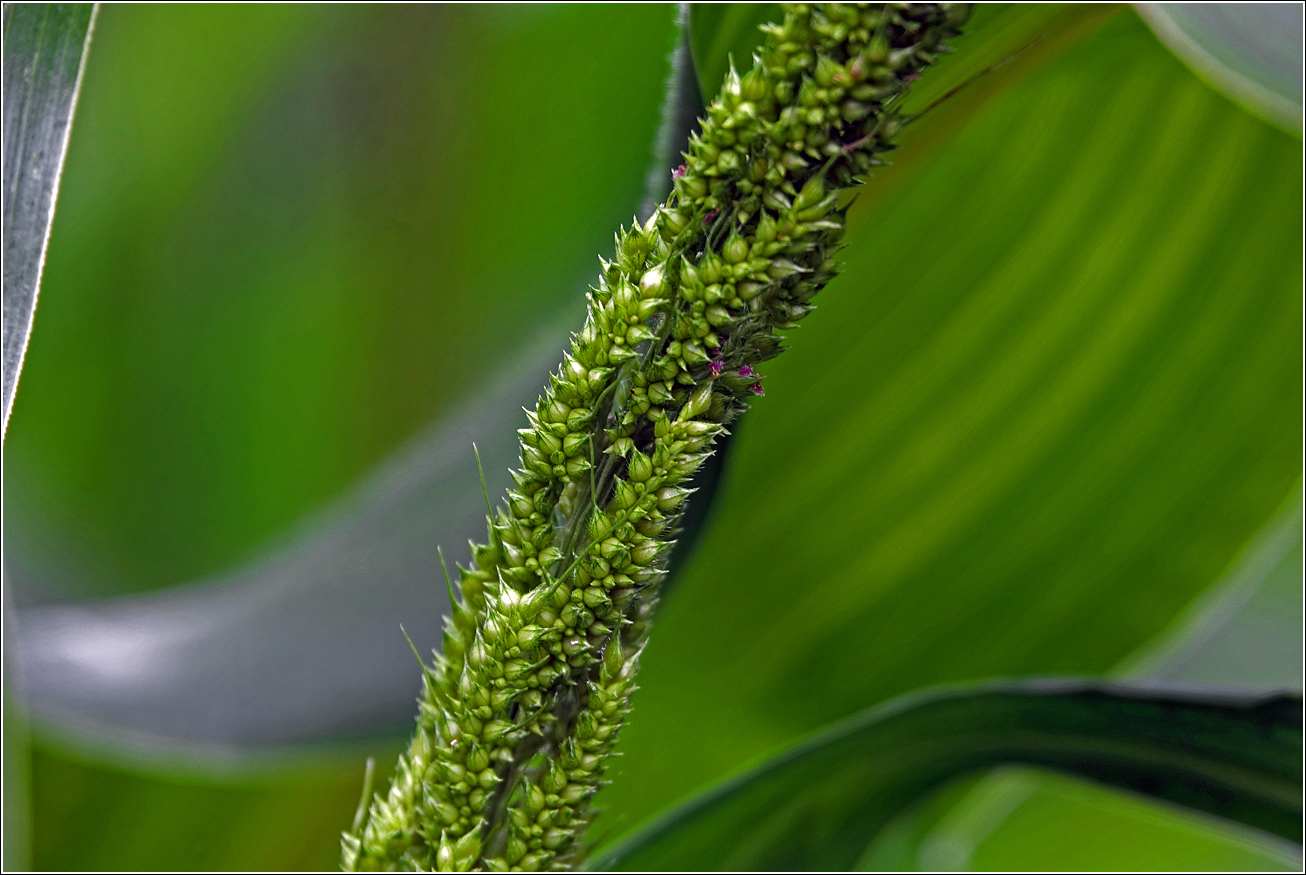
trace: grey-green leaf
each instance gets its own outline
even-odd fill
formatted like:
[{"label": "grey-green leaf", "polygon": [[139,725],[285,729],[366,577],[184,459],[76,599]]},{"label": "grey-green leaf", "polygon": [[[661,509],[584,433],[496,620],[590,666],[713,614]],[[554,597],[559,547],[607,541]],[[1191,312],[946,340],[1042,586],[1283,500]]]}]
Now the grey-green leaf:
[{"label": "grey-green leaf", "polygon": [[230,753],[377,731],[408,720],[421,673],[399,629],[402,622],[424,654],[439,642],[440,617],[450,609],[439,575],[438,545],[462,562],[461,544],[484,533],[484,507],[472,445],[478,445],[494,496],[508,487],[507,470],[516,457],[515,429],[527,423],[521,407],[533,401],[553,364],[564,331],[558,326],[518,360],[505,365],[497,386],[457,415],[446,416],[272,552],[210,578],[162,592],[85,604],[36,605],[19,611],[16,662],[28,706],[38,722],[61,728],[116,759],[134,752],[167,750],[188,759],[219,748]]},{"label": "grey-green leaf", "polygon": [[[215,746],[232,753],[404,726],[411,716],[413,691],[419,687],[418,669],[398,628],[403,622],[423,653],[439,642],[439,618],[450,609],[438,579],[437,543],[453,561],[464,561],[461,544],[484,535],[484,510],[471,444],[478,443],[494,501],[509,485],[507,470],[517,462],[516,428],[527,424],[521,408],[532,403],[558,359],[571,317],[556,316],[552,327],[539,326],[540,339],[496,371],[462,415],[449,413],[314,520],[307,521],[273,553],[173,591],[86,604],[34,606],[21,611],[17,649],[29,706],[43,727],[62,731],[118,761],[143,751],[166,749],[183,758],[201,758]],[[675,165],[702,107],[687,46],[680,44],[673,54],[648,196],[654,202],[665,197]],[[693,480],[696,493],[671,562],[674,570],[684,562],[710,507],[721,472],[720,453]]]},{"label": "grey-green leaf", "polygon": [[756,768],[689,801],[620,842],[592,862],[591,868],[633,870],[845,870],[852,865],[891,817],[952,780],[1005,762],[1047,767],[1231,819],[1298,842],[1301,838],[1302,703],[1299,696],[1180,685],[1091,683],[1068,680],[1035,680],[939,689],[901,697],[800,742]]},{"label": "grey-green leaf", "polygon": [[3,10],[3,186],[3,423],[6,430],[21,365],[29,337],[39,284],[73,113],[96,8],[95,4],[5,4]]},{"label": "grey-green leaf", "polygon": [[1301,133],[1303,121],[1303,7],[1297,3],[1139,3],[1134,5],[1159,38],[1204,81],[1253,113],[1282,128]]}]

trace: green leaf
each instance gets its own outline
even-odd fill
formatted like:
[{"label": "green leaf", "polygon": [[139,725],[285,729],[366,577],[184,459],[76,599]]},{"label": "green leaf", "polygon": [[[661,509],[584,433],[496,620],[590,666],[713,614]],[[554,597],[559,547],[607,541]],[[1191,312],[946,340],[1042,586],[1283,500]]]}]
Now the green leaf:
[{"label": "green leaf", "polygon": [[[31,606],[20,610],[16,639],[25,697],[38,725],[74,726],[80,735],[115,740],[119,749],[185,753],[213,748],[250,751],[407,727],[422,676],[399,626],[407,628],[424,654],[439,645],[440,620],[450,609],[439,571],[438,546],[462,562],[467,540],[485,536],[485,510],[472,443],[478,445],[496,496],[509,486],[507,472],[519,453],[515,430],[528,424],[522,407],[532,403],[556,363],[567,325],[540,326],[542,337],[507,363],[478,402],[451,413],[269,554],[188,587],[89,604]],[[99,755],[112,760],[115,745],[100,746]]]},{"label": "green leaf", "polygon": [[[916,121],[852,207],[845,273],[824,291],[785,355],[766,366],[767,394],[741,421],[715,516],[662,614],[641,666],[641,688],[596,831],[626,829],[669,803],[820,726],[915,688],[1000,676],[1106,673],[1165,628],[1214,581],[1295,488],[1300,473],[1300,141],[1243,112],[1194,78],[1129,10],[1075,7],[1081,14]],[[1007,17],[1047,13],[1037,6],[1002,12],[956,43],[948,64]]]},{"label": "green leaf", "polygon": [[699,796],[627,839],[591,863],[596,870],[843,870],[850,867],[889,819],[952,779],[1000,763],[1026,763],[1056,769],[1245,823],[1298,842],[1301,836],[1302,713],[1300,696],[1240,694],[1047,680],[1003,683],[914,694],[876,708],[797,745],[751,771]]},{"label": "green leaf", "polygon": [[[2,13],[3,53],[3,214],[0,243],[3,253],[3,336],[1,356],[3,405],[0,433],[6,433],[18,381],[29,340],[73,114],[96,9],[95,4],[4,3]],[[7,716],[3,732],[4,868],[28,869],[28,808],[26,727],[15,700],[8,658],[1,683]],[[10,586],[6,576],[2,609],[7,642],[12,628]]]},{"label": "green leaf", "polygon": [[1266,689],[1301,689],[1303,666],[1303,507],[1300,489],[1245,547],[1220,581],[1203,594],[1162,634],[1120,665],[1114,674],[1123,678],[1144,678]]},{"label": "green leaf", "polygon": [[933,827],[918,846],[896,860],[885,858],[883,840],[879,838],[857,864],[862,870],[984,871],[1301,871],[1301,848],[1294,843],[1233,822],[1149,797],[1043,768],[1006,765],[992,772]]},{"label": "green leaf", "polygon": [[3,207],[3,428],[5,432],[30,333],[78,88],[90,39],[96,4],[5,4],[3,8],[3,148],[4,152]]},{"label": "green leaf", "polygon": [[[24,374],[23,413],[5,447],[5,570],[20,573],[27,631],[51,633],[33,653],[48,660],[46,703],[83,720],[37,726],[35,865],[54,868],[320,868],[339,863],[338,837],[357,804],[363,752],[327,775],[217,773],[200,780],[183,768],[215,745],[243,763],[250,749],[357,732],[409,732],[419,677],[398,622],[423,646],[436,643],[443,598],[434,546],[465,562],[465,538],[484,536],[484,514],[470,441],[479,441],[491,485],[506,485],[520,411],[544,386],[616,225],[639,208],[673,28],[668,7],[478,10],[468,7],[191,7],[109,6],[98,23],[48,262],[41,318]],[[29,605],[168,586],[171,591],[97,603]],[[393,764],[394,741],[386,735],[366,752]]]},{"label": "green leaf", "polygon": [[1202,79],[1256,115],[1300,135],[1303,122],[1303,9],[1299,3],[1210,3],[1140,3],[1135,6],[1160,39]]},{"label": "green leaf", "polygon": [[[475,401],[449,411],[317,517],[302,521],[294,535],[274,551],[173,592],[90,605],[47,605],[25,609],[19,636],[30,703],[44,725],[76,726],[83,736],[116,738],[125,749],[195,750],[217,745],[244,750],[319,741],[343,735],[403,727],[411,720],[413,694],[421,680],[399,627],[405,623],[423,653],[438,645],[440,617],[449,611],[443,586],[434,586],[437,543],[460,562],[467,539],[484,537],[485,518],[472,445],[479,444],[495,502],[509,484],[507,472],[517,461],[516,429],[527,424],[521,407],[532,404],[560,356],[572,320],[570,308],[533,324],[534,338],[506,331],[519,347],[499,361],[481,361]],[[683,149],[687,128],[702,108],[686,50],[674,55],[655,184],[670,180],[669,151]],[[719,466],[712,466],[696,482],[701,499],[710,499]],[[711,501],[700,500],[683,528],[690,541]],[[528,298],[531,285],[506,293]],[[116,47],[110,16],[109,58]],[[645,53],[661,62],[660,45]],[[639,182],[639,168],[632,167],[629,182]],[[545,19],[549,34],[558,22]]]},{"label": "green leaf", "polygon": [[[858,866],[885,869],[1025,871],[1047,869],[1097,870],[1300,870],[1300,848],[1262,833],[1211,823],[1209,818],[1120,791],[1034,769],[1002,767],[971,786],[957,804],[944,807],[931,821],[919,823],[937,809],[900,816],[877,839]],[[1244,548],[1227,573],[1164,632],[1117,668],[1116,676],[1272,690],[1300,689],[1302,673],[1302,512],[1300,492]]]},{"label": "green leaf", "polygon": [[375,755],[386,779],[399,749],[398,741],[379,740],[337,751],[304,750],[286,751],[256,760],[220,755],[169,761],[158,756],[106,762],[80,744],[64,738],[41,736],[36,741],[32,766],[37,816],[33,836],[34,868],[41,870],[160,871],[328,871],[339,866],[339,832],[347,828],[359,795],[365,755]]},{"label": "green leaf", "polygon": [[126,6],[103,8],[88,66],[46,270],[41,321],[24,366],[22,411],[6,450],[6,562],[46,598],[84,599],[176,585],[225,571],[259,553],[342,494],[439,418],[473,402],[545,327],[582,318],[583,294],[616,227],[640,208],[673,34],[673,10],[666,7],[479,10],[471,7]]},{"label": "green leaf", "polygon": [[698,130],[698,119],[704,114],[705,108],[691,49],[688,12],[682,7],[676,21],[675,41],[669,59],[669,68],[663,95],[660,125],[654,142],[653,157],[647,174],[645,200],[640,212],[641,220],[645,220],[670,193],[672,188],[672,171],[680,164],[690,136]]}]

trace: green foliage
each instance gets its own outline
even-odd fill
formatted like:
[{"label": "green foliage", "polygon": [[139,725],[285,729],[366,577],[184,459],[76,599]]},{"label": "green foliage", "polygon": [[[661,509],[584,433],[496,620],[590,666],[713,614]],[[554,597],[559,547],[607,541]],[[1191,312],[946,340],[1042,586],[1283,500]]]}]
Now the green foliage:
[{"label": "green foliage", "polygon": [[95,14],[95,4],[6,4],[3,9],[4,127],[3,248],[4,253],[3,420],[0,427],[7,427],[16,385],[28,339],[78,89]]},{"label": "green foliage", "polygon": [[[37,814],[32,846],[36,869],[73,871],[81,869],[163,871],[190,870],[330,870],[339,864],[337,833],[347,825],[352,806],[357,802],[360,776],[357,753],[347,758],[340,755],[278,757],[259,767],[217,761],[202,769],[190,764],[172,768],[149,762],[105,764],[69,746],[42,741],[36,748],[33,764],[34,802]],[[392,761],[394,745],[388,745],[387,759]]]},{"label": "green foliage", "polygon": [[[1208,88],[1165,52],[1128,9],[982,6],[950,55],[907,98],[913,112],[1038,38],[1038,42],[915,121],[849,212],[847,269],[767,376],[768,399],[741,420],[713,518],[645,653],[634,714],[593,837],[601,842],[821,726],[918,687],[1002,675],[1108,672],[1159,634],[1216,580],[1300,478],[1300,140],[1257,121]],[[227,566],[333,495],[427,421],[445,414],[538,326],[581,312],[575,292],[638,197],[672,32],[668,9],[332,10],[299,6],[105,9],[74,136],[36,334],[6,450],[6,563],[74,597],[162,586]],[[330,864],[357,799],[362,755],[270,772],[206,775],[42,743],[36,757],[36,865],[45,868],[315,868]],[[857,865],[897,869],[950,858],[978,868],[1267,868],[1288,859],[1262,839],[1090,786],[1027,773],[1004,798],[1002,775],[953,783],[892,820]],[[751,53],[747,9],[693,10],[728,34],[692,40],[709,93]],[[955,836],[976,837],[967,856],[938,855]],[[368,748],[391,762],[397,738]]]},{"label": "green foliage", "polygon": [[674,25],[670,9],[492,11],[467,8],[179,7],[106,8],[90,57],[44,284],[40,323],[28,356],[19,416],[6,440],[6,494],[9,567],[25,567],[66,596],[96,596],[174,584],[230,566],[327,501],[438,415],[471,397],[545,325],[579,316],[578,293],[613,230],[639,200]]},{"label": "green foliage", "polygon": [[1302,718],[1300,697],[1247,697],[1240,702],[1147,688],[1097,687],[1063,681],[958,688],[908,696],[824,732],[667,815],[592,862],[592,868],[661,871],[700,869],[733,871],[848,870],[862,859],[885,825],[950,779],[1001,763],[1030,763],[1066,771],[1251,824],[1299,842],[1301,837],[1301,768]]},{"label": "green foliage", "polygon": [[832,720],[914,688],[995,676],[1104,673],[1152,637],[1214,579],[1296,485],[1300,442],[1300,142],[1249,116],[1203,85],[1162,49],[1132,13],[1118,11],[1103,25],[1095,7],[907,129],[893,165],[876,173],[850,214],[846,271],[768,375],[768,400],[741,422],[715,515],[664,613],[648,652],[620,769],[602,800],[626,829],[697,787]]},{"label": "green foliage", "polygon": [[[414,431],[478,393],[538,335],[582,312],[579,292],[616,227],[639,202],[673,33],[673,9],[358,8],[346,16],[331,7],[123,7],[103,9],[74,131],[39,319],[5,450],[6,560],[69,598],[174,584],[245,557],[392,451]],[[317,766],[294,761],[263,779],[237,771],[194,780],[188,771],[43,742],[35,761],[35,863],[39,868],[330,868],[358,798],[362,755],[355,746]],[[298,839],[276,851],[256,823],[288,796],[320,800],[285,822]],[[391,765],[401,739],[387,736],[364,749]]]},{"label": "green foliage", "polygon": [[[0,412],[0,432],[6,433],[13,401],[28,343],[75,104],[95,16],[94,4],[30,4],[3,5],[3,217],[0,248],[3,252],[3,347],[0,361],[3,371],[3,408]],[[29,869],[29,757],[27,726],[15,694],[12,664],[7,651],[2,678],[4,722],[3,731],[3,868]],[[5,580],[2,607],[5,638],[9,640],[13,628],[11,594]]]},{"label": "green foliage", "polygon": [[1302,88],[1303,58],[1302,53],[1303,9],[1295,4],[1259,4],[1244,9],[1213,4],[1180,5],[1174,4],[1142,4],[1137,8],[1162,41],[1200,77],[1253,114],[1300,136],[1303,129]]},{"label": "green foliage", "polygon": [[[1299,869],[1297,845],[1269,840],[1263,834],[1195,813],[1192,809],[1158,804],[1153,800],[1061,774],[1023,768],[1003,769],[991,773],[975,790],[983,797],[972,807],[968,796],[935,825],[919,847],[911,848],[906,867],[924,870],[1025,871],[1294,871]],[[873,859],[879,847],[870,849],[857,868],[882,871],[904,868],[903,862]],[[994,806],[993,791],[1000,793]]]}]

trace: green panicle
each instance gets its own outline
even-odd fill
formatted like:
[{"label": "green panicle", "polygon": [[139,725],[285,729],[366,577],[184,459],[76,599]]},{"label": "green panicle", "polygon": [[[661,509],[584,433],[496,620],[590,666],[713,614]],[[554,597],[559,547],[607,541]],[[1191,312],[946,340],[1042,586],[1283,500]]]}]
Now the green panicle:
[{"label": "green panicle", "polygon": [[672,195],[644,222],[622,228],[589,301],[588,318],[519,434],[522,464],[498,513],[491,508],[478,451],[476,460],[489,515],[489,544],[472,546],[473,565],[460,569],[460,600],[445,569],[452,607],[443,654],[426,673],[416,733],[384,798],[377,796],[342,843],[345,868],[522,871],[570,868],[582,861],[592,798],[630,706],[636,668],[656,603],[662,567],[690,489],[683,485],[711,452],[714,441],[763,389],[754,367],[782,352],[780,338],[812,310],[810,299],[835,276],[846,211],[837,208],[840,191],[859,183],[907,120],[895,107],[910,82],[944,49],[969,14],[964,4],[806,4],[786,6],[783,21],[763,27],[767,39],[742,75],[733,66],[673,177]]}]

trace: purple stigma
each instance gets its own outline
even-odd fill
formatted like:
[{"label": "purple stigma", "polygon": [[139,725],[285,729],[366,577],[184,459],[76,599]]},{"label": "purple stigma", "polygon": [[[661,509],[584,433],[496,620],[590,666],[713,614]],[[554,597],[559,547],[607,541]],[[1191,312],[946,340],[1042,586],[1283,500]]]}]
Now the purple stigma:
[{"label": "purple stigma", "polygon": [[739,371],[739,375],[745,377],[752,376],[755,372],[752,366],[748,365],[743,365]]},{"label": "purple stigma", "polygon": [[764,396],[765,392],[760,381],[759,381],[750,386],[751,390],[755,395],[760,396]]},{"label": "purple stigma", "polygon": [[718,210],[714,208],[704,217],[703,222],[704,225],[710,224],[716,218],[718,214]]},{"label": "purple stigma", "polygon": [[678,166],[674,171],[673,169],[672,178],[675,179],[680,178],[685,175],[686,171],[686,165],[683,164]]},{"label": "purple stigma", "polygon": [[714,360],[709,365],[709,369],[712,377],[719,377],[722,373],[724,369],[724,362],[720,360]]}]

